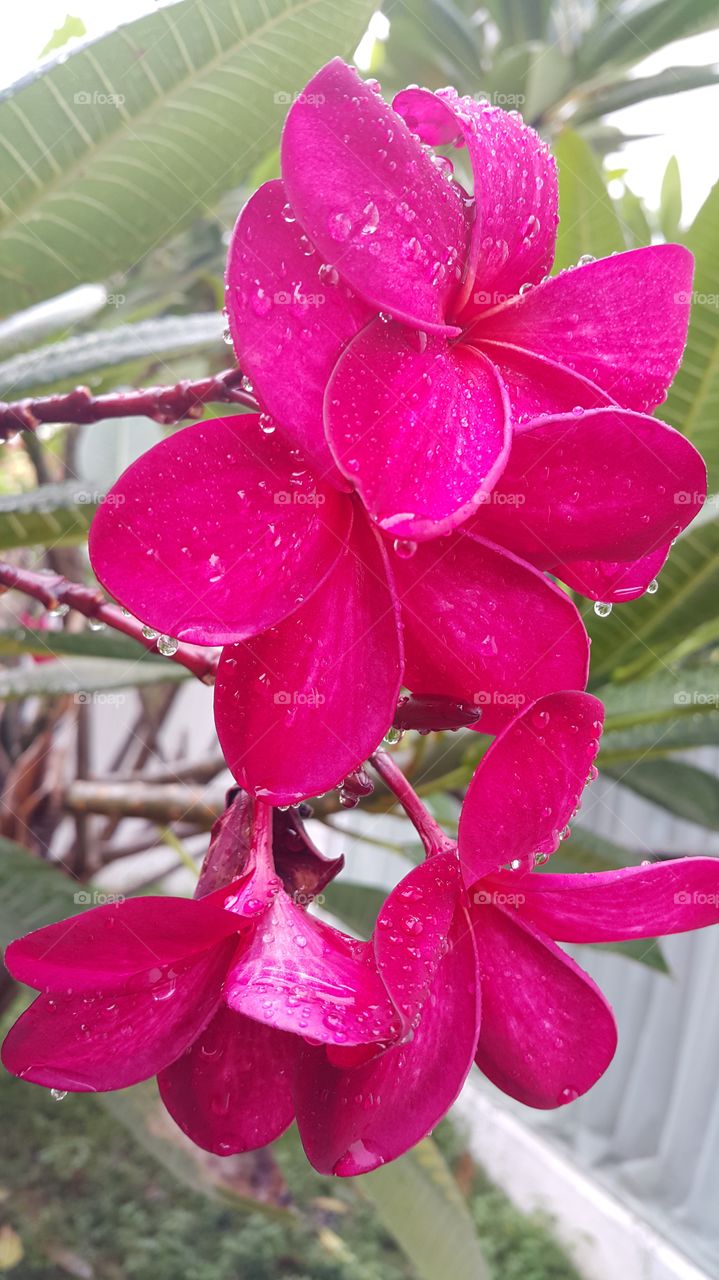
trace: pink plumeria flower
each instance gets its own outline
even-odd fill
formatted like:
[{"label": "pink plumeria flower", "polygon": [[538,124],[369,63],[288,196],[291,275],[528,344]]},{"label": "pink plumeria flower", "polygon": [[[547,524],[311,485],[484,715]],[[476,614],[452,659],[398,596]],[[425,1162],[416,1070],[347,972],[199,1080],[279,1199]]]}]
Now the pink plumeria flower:
[{"label": "pink plumeria flower", "polygon": [[571,692],[551,694],[525,710],[493,743],[477,769],[464,804],[459,831],[459,850],[464,891],[448,871],[457,858],[434,833],[435,852],[401,882],[390,898],[388,950],[401,950],[412,921],[391,913],[409,902],[415,907],[418,942],[430,924],[429,950],[438,936],[441,944],[434,977],[413,1012],[413,1035],[361,1065],[346,1066],[319,1050],[307,1050],[308,1064],[296,1087],[297,1119],[305,1149],[313,1165],[323,1173],[360,1173],[395,1158],[428,1133],[441,1119],[475,1063],[494,1084],[526,1105],[547,1110],[566,1105],[589,1090],[608,1068],[616,1047],[616,1028],[610,1007],[590,976],[558,946],[557,942],[609,942],[682,932],[719,923],[719,867],[715,859],[695,857],[601,873],[562,875],[533,872],[555,851],[587,781],[597,749],[603,714],[601,704],[590,695]]},{"label": "pink plumeria flower", "polygon": [[[515,114],[445,91],[407,89],[389,105],[338,58],[319,71],[289,111],[282,138],[282,179],[262,185],[244,208],[234,232],[227,269],[227,315],[239,362],[251,376],[261,402],[322,472],[353,486],[380,527],[404,539],[424,539],[451,530],[479,509],[477,530],[590,594],[613,591],[604,562],[652,558],[650,564],[613,573],[625,580],[617,598],[631,598],[658,570],[660,554],[701,505],[705,482],[701,461],[687,441],[646,414],[663,400],[682,356],[688,321],[693,256],[679,245],[653,246],[582,265],[549,280],[558,222],[556,164],[544,142]],[[473,200],[452,177],[452,164],[431,147],[466,146],[474,178]]]}]

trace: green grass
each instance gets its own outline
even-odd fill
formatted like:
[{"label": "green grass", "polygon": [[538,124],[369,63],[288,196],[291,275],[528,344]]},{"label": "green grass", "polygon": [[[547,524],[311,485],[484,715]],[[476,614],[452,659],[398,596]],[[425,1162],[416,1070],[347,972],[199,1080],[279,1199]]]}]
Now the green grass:
[{"label": "green grass", "polygon": [[[0,1243],[3,1226],[12,1228],[21,1239],[25,1256],[7,1273],[15,1280],[60,1280],[68,1274],[95,1280],[415,1280],[412,1272],[360,1196],[360,1183],[322,1179],[307,1168],[299,1194],[294,1182],[296,1221],[276,1222],[261,1214],[238,1211],[185,1188],[151,1158],[95,1098],[70,1095],[56,1104],[47,1093],[1,1074],[0,1109],[3,1116],[0,1161]],[[459,1166],[496,1280],[579,1280],[540,1219],[522,1217],[463,1155],[461,1139],[445,1124],[438,1133],[446,1155]],[[272,1178],[270,1161],[264,1175]]]}]

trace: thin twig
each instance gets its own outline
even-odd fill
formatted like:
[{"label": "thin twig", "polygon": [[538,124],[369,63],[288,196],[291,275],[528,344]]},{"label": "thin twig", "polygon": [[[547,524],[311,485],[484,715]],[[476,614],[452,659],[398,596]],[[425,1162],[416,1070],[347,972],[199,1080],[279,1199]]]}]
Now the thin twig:
[{"label": "thin twig", "polygon": [[[150,652],[155,652],[156,641],[143,636],[142,623],[124,612],[117,606],[108,604],[99,589],[72,582],[56,574],[27,570],[0,560],[0,590],[14,589],[34,599],[51,611],[64,606],[105,624],[135,640]],[[214,683],[219,656],[213,651],[206,652],[198,647],[181,643],[173,654],[162,655],[184,667],[206,684]]]},{"label": "thin twig", "polygon": [[0,401],[0,439],[8,439],[20,431],[33,431],[43,423],[62,423],[85,424],[107,419],[134,416],[146,417],[168,426],[187,418],[200,418],[207,403],[227,403],[243,405],[257,411],[259,407],[255,397],[242,385],[243,377],[242,371],[234,367],[217,374],[193,381],[183,380],[174,385],[143,388],[94,396],[87,386],[78,386],[72,392],[8,403]]}]

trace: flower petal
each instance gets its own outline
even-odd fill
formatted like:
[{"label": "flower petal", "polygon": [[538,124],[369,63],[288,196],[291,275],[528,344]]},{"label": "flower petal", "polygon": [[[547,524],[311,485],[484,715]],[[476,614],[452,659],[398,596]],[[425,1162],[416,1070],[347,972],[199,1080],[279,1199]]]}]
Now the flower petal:
[{"label": "flower petal", "polygon": [[33,932],[9,944],[4,963],[15,979],[43,992],[62,994],[76,992],[145,991],[168,983],[168,970],[191,964],[238,932],[240,921],[215,903],[168,897],[144,897],[100,906]]},{"label": "flower petal", "polygon": [[470,329],[472,342],[481,342],[484,338],[508,343],[555,360],[596,383],[624,407],[645,412],[661,403],[678,367],[686,340],[694,257],[684,246],[665,244],[636,249],[564,271],[509,302],[476,318]]},{"label": "flower petal", "polygon": [[427,998],[439,964],[445,952],[447,939],[455,913],[460,888],[458,859],[451,854],[438,854],[411,870],[387,897],[378,915],[373,937],[373,944],[378,970],[407,1031]]},{"label": "flower petal", "polygon": [[289,804],[332,788],[366,759],[391,724],[401,680],[401,644],[396,605],[383,545],[367,520],[359,515],[348,550],[310,601],[284,622],[252,640],[223,650],[217,678],[215,714],[219,738],[228,765],[241,785],[276,804]]},{"label": "flower petal", "polygon": [[586,686],[589,645],[579,614],[566,594],[547,580],[544,575],[502,549],[461,531],[444,540],[421,544],[411,559],[397,559],[395,570],[404,621],[406,663],[404,683],[415,694],[441,693],[483,706],[483,715],[478,727],[493,734],[503,727],[524,705],[551,691]]},{"label": "flower petal", "polygon": [[302,226],[326,262],[338,268],[344,278],[371,305],[423,330],[446,331],[445,310],[462,274],[466,236],[466,212],[457,187],[443,177],[394,111],[340,59],[334,59],[316,74],[288,112],[282,139],[282,172],[291,205]]},{"label": "flower petal", "polygon": [[339,360],[326,391],[325,414],[327,436],[338,466],[357,488],[372,517],[386,530],[402,538],[427,538],[452,530],[474,511],[502,472],[509,448],[508,406],[501,382],[491,362],[463,345],[451,346],[441,337],[424,338],[418,350],[416,335],[396,324],[376,320],[355,337]]},{"label": "flower petal", "polygon": [[648,554],[634,561],[577,561],[551,566],[550,572],[569,587],[590,599],[609,603],[630,601],[645,593],[649,585],[657,576],[668,558],[672,543],[667,543]]},{"label": "flower petal", "polygon": [[317,849],[310,837],[298,812],[293,808],[286,810],[275,808],[273,812],[273,859],[276,870],[290,896],[300,905],[308,906],[342,870],[345,862],[344,855],[334,858],[328,858]]},{"label": "flower petal", "polygon": [[160,1073],[158,1083],[164,1105],[184,1133],[201,1148],[222,1155],[253,1150],[272,1142],[284,1132],[294,1119],[293,1076],[299,1042],[293,1037],[233,1012],[223,1004],[188,1051]]},{"label": "flower petal", "polygon": [[511,422],[515,427],[549,415],[568,413],[578,407],[590,409],[615,403],[611,397],[594,383],[558,362],[504,343],[483,340],[475,346],[493,363],[501,378],[509,399]]},{"label": "flower petal", "polygon": [[684,932],[719,923],[719,862],[713,858],[690,857],[644,866],[636,866],[609,872],[564,875],[538,874],[523,882],[524,901],[520,909],[522,915],[555,939],[570,942],[594,942],[617,941]]},{"label": "flower petal", "polygon": [[337,271],[322,262],[293,216],[282,181],[266,182],[253,194],[239,216],[229,247],[226,274],[226,310],[238,363],[252,381],[265,409],[277,420],[286,435],[304,451],[322,476],[332,480],[336,470],[324,436],[322,413],[323,396],[330,373],[344,344],[372,317],[371,308],[340,280]]},{"label": "flower petal", "polygon": [[152,991],[109,991],[94,995],[39,996],[9,1031],[2,1048],[2,1061],[9,1073],[46,1087],[79,1092],[121,1089],[147,1079],[175,1060],[195,1039],[211,1017],[221,998],[222,981],[235,944],[233,940],[205,953],[181,974],[157,984]]},{"label": "flower petal", "polygon": [[470,530],[505,546],[540,568],[574,560],[635,560],[672,540],[700,511],[706,492],[706,468],[700,454],[683,435],[654,418],[617,408],[600,408],[552,417],[515,432],[510,459],[490,499],[472,520]]},{"label": "flower petal", "polygon": [[545,1110],[565,1105],[588,1091],[607,1069],[616,1049],[616,1029],[610,1006],[588,975],[550,940],[524,921],[491,904],[475,906],[472,911],[482,994],[482,1020],[476,1062],[481,1071],[506,1094],[529,1106]]},{"label": "flower petal", "polygon": [[435,93],[421,89],[407,89],[396,96],[392,105],[423,142],[431,145],[466,144],[473,173],[476,210],[470,249],[470,269],[461,298],[469,303],[470,313],[495,304],[514,294],[523,282],[537,283],[549,270],[553,261],[558,220],[557,162],[538,134],[518,117],[484,101],[459,96],[452,87]]},{"label": "flower petal", "polygon": [[357,941],[309,916],[284,893],[279,894],[248,943],[238,951],[226,981],[225,996],[231,1009],[276,1028],[332,1045],[369,1044],[390,1039],[397,1018],[377,971],[370,944]]},{"label": "flower petal", "polygon": [[575,809],[598,749],[604,714],[602,703],[590,694],[570,691],[549,694],[524,710],[498,735],[480,762],[467,791],[459,823],[459,848],[465,882],[468,886],[505,863],[519,861],[529,869],[533,868],[535,854],[553,854],[559,845],[560,834]]},{"label": "flower petal", "polygon": [[351,505],[346,496],[320,482],[302,465],[278,435],[266,436],[259,427],[259,415],[239,415],[196,423],[165,439],[132,464],[123,474],[97,512],[90,530],[89,549],[93,568],[106,589],[142,621],[171,636],[199,644],[222,644],[245,638],[285,618],[321,583],[338,557],[351,524]]},{"label": "flower petal", "polygon": [[465,912],[460,910],[455,919],[448,951],[438,968],[413,1038],[365,1064],[346,1070],[333,1066],[321,1049],[306,1049],[298,1070],[296,1099],[298,1128],[309,1162],[321,1173],[349,1176],[365,1173],[400,1156],[427,1135],[443,1117],[456,1098],[471,1067],[479,1028],[479,994],[476,978],[476,955]]}]

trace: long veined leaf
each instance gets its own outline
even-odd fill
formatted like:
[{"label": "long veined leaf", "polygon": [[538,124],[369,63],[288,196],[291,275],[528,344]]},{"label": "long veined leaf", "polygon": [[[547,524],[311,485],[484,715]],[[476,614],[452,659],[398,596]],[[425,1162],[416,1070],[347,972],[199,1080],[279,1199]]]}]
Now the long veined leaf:
[{"label": "long veined leaf", "polygon": [[660,415],[690,438],[706,459],[709,470],[709,491],[714,494],[719,488],[719,433],[716,426],[719,412],[719,182],[712,189],[686,236],[686,243],[695,255],[696,263],[690,325],[686,350],[678,374],[660,411]]},{"label": "long veined leaf", "polygon": [[133,265],[166,236],[209,209],[223,192],[233,189],[275,143],[289,104],[321,63],[336,54],[350,55],[374,8],[372,0],[210,0],[177,0],[61,57],[49,69],[43,66],[0,96],[0,311],[17,307]]}]

